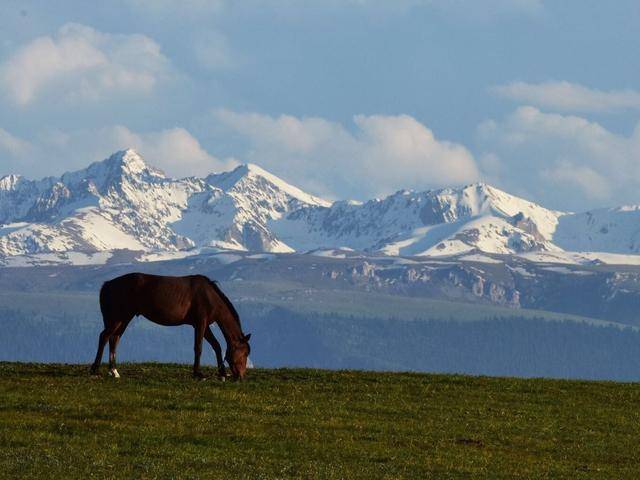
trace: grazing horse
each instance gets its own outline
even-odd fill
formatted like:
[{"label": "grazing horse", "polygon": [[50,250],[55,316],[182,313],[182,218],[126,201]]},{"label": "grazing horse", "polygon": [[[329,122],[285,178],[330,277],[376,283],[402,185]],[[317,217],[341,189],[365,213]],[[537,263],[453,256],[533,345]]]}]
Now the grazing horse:
[{"label": "grazing horse", "polygon": [[216,321],[226,340],[227,348],[225,357],[235,380],[245,377],[247,359],[250,352],[249,339],[251,335],[243,333],[237,311],[216,283],[201,275],[179,277],[151,275],[140,273],[130,273],[104,283],[100,291],[100,305],[105,329],[100,333],[97,353],[91,371],[94,375],[98,372],[102,359],[104,347],[109,341],[109,374],[119,377],[116,367],[116,350],[119,340],[134,316],[142,315],[152,322],[165,326],[190,325],[195,329],[193,375],[197,378],[204,378],[200,368],[200,361],[203,337],[210,344],[216,355],[219,376],[224,380],[226,373],[220,345],[212,333],[210,325]]}]

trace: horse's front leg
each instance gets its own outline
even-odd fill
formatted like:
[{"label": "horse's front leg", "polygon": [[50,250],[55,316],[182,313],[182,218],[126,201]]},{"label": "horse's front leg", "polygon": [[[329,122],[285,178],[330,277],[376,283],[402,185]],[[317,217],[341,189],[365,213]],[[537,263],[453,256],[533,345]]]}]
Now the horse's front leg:
[{"label": "horse's front leg", "polygon": [[204,337],[211,346],[215,353],[218,367],[218,375],[223,381],[226,377],[226,370],[224,364],[224,360],[222,354],[222,350],[220,345],[216,338],[211,330],[210,326],[207,327],[204,333]]},{"label": "horse's front leg", "polygon": [[194,348],[194,355],[193,376],[200,379],[205,378],[201,370],[200,365],[200,359],[202,351],[202,344],[204,336],[205,330],[206,325],[201,322],[195,325]]}]

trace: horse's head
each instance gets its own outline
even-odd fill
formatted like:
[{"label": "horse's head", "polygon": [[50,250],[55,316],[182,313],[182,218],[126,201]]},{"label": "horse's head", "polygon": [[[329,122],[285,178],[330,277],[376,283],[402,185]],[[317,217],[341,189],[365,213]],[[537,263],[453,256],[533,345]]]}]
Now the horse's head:
[{"label": "horse's head", "polygon": [[250,348],[249,341],[251,334],[243,335],[239,341],[227,348],[225,358],[231,370],[234,379],[243,379],[246,373],[247,363],[247,359],[250,353]]}]

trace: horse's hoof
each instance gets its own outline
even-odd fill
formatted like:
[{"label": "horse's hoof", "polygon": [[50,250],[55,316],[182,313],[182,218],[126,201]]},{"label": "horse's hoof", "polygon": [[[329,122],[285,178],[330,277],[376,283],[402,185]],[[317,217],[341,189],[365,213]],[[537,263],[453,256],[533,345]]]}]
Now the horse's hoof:
[{"label": "horse's hoof", "polygon": [[200,372],[194,372],[193,375],[194,379],[199,380],[206,380],[207,377],[202,373]]},{"label": "horse's hoof", "polygon": [[226,380],[226,376],[219,376],[219,380],[222,382],[225,382]]},{"label": "horse's hoof", "polygon": [[110,377],[111,376],[116,379],[120,378],[119,371],[118,373],[117,369],[113,368],[114,369],[110,369],[108,373]]}]

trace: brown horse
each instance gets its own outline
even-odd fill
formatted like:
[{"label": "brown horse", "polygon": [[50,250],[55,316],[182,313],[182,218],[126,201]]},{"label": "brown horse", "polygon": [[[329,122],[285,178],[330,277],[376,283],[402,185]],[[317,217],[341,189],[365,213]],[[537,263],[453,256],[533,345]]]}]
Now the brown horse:
[{"label": "brown horse", "polygon": [[97,354],[91,370],[94,375],[99,371],[105,345],[109,341],[109,374],[119,377],[116,367],[116,350],[119,340],[134,316],[142,315],[152,322],[165,326],[190,325],[195,329],[193,375],[198,378],[204,378],[200,368],[200,360],[203,338],[207,340],[215,352],[219,376],[224,379],[226,374],[220,345],[212,333],[210,325],[216,321],[226,340],[227,348],[225,357],[235,379],[241,379],[245,376],[247,359],[250,352],[249,340],[250,334],[243,334],[238,314],[229,300],[219,288],[216,283],[201,275],[178,277],[149,275],[141,273],[130,273],[105,282],[100,291],[100,305],[105,329],[100,333]]}]

